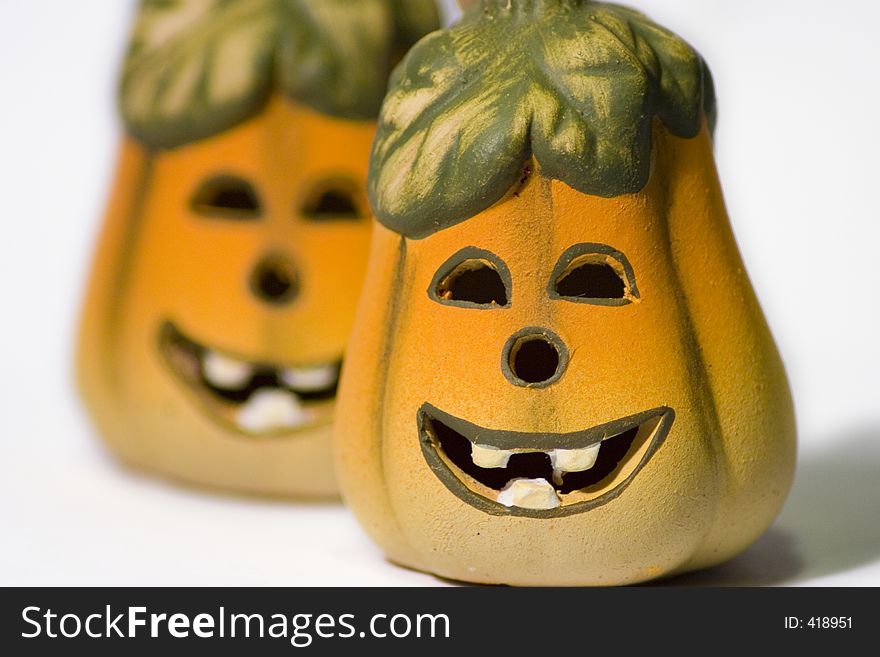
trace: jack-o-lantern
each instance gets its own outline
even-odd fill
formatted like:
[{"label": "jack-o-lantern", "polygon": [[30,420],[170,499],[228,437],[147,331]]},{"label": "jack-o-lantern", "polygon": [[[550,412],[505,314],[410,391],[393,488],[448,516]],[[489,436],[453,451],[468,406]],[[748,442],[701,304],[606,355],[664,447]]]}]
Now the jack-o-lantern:
[{"label": "jack-o-lantern", "polygon": [[337,494],[330,450],[330,429],[340,367],[366,265],[371,228],[365,190],[368,154],[388,74],[404,48],[435,26],[438,17],[432,1],[400,2],[393,0],[187,0],[173,3],[145,0],[140,8],[122,78],[120,105],[126,128],[114,189],[96,256],[82,322],[78,352],[78,375],[82,395],[104,438],[125,461],[192,483],[263,494],[325,496]]},{"label": "jack-o-lantern", "polygon": [[395,562],[462,581],[532,585],[606,585],[631,583],[716,564],[743,550],[765,530],[777,513],[791,484],[794,456],[794,418],[784,370],[740,258],[725,210],[712,153],[713,91],[705,63],[686,43],[637,12],[614,5],[573,0],[482,0],[455,26],[422,39],[398,67],[383,106],[370,166],[369,195],[377,220],[368,269],[340,389],[335,445],[342,494],[369,533]]}]

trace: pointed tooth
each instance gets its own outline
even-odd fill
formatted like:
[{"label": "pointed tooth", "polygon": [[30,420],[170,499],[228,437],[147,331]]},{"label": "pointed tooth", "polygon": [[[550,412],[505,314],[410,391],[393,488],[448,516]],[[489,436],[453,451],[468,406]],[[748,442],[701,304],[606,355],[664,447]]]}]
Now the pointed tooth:
[{"label": "pointed tooth", "polygon": [[472,452],[471,457],[474,464],[483,468],[502,468],[506,467],[510,458],[513,453],[511,450],[504,450],[486,445],[482,445],[472,444]]},{"label": "pointed tooth", "polygon": [[543,478],[533,479],[519,478],[509,482],[497,496],[497,502],[506,506],[540,510],[541,509],[551,509],[560,506],[560,500],[553,486]]},{"label": "pointed tooth", "polygon": [[249,382],[254,372],[254,367],[248,363],[231,358],[212,350],[208,350],[203,356],[202,363],[202,369],[205,379],[213,385],[222,389],[239,389]]},{"label": "pointed tooth", "polygon": [[276,388],[257,390],[236,413],[236,420],[239,427],[250,433],[265,433],[273,430],[294,428],[303,424],[308,420],[307,415],[302,408],[296,395],[288,391]]},{"label": "pointed tooth", "polygon": [[337,374],[336,366],[332,364],[314,367],[291,367],[285,368],[281,371],[280,378],[284,384],[296,390],[304,392],[311,392],[328,388],[334,384],[336,380]]}]

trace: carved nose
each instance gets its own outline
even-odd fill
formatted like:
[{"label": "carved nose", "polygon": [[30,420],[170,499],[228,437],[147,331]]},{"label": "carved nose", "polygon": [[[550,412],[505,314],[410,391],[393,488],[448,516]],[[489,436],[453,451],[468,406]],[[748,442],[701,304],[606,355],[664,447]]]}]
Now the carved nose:
[{"label": "carved nose", "polygon": [[557,381],[562,375],[568,363],[568,351],[562,340],[554,333],[548,329],[537,327],[530,327],[517,332],[508,339],[503,350],[501,367],[504,374],[512,384],[523,387],[545,387]]},{"label": "carved nose", "polygon": [[274,253],[265,256],[258,262],[251,273],[250,280],[250,287],[253,294],[260,300],[272,305],[281,305],[289,303],[298,296],[300,287],[299,275],[292,261],[285,255]]}]

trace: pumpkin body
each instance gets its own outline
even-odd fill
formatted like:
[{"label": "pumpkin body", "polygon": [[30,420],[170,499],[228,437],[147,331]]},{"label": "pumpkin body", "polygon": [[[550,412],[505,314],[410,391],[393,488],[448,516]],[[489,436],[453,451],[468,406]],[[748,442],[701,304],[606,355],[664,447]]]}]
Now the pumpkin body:
[{"label": "pumpkin body", "polygon": [[[80,390],[105,440],[125,461],[193,483],[255,493],[316,496],[335,495],[329,437],[338,371],[365,267],[370,231],[364,185],[374,123],[330,117],[276,94],[253,118],[207,138],[168,150],[150,149],[127,137],[122,146],[115,185],[94,264],[80,333],[78,367]],[[260,392],[263,400],[249,415],[244,410]]]},{"label": "pumpkin body", "polygon": [[[344,497],[369,533],[395,562],[457,580],[524,585],[611,585],[633,583],[716,564],[747,548],[767,527],[783,504],[795,464],[793,412],[784,370],[744,269],[728,222],[705,124],[696,138],[673,137],[659,122],[654,122],[651,177],[642,191],[608,198],[586,194],[541,173],[541,161],[532,160],[520,181],[499,201],[467,220],[415,240],[380,226],[375,230],[368,273],[342,380],[335,434],[337,464]],[[589,444],[638,424],[604,476],[582,487],[558,486],[551,502],[504,503],[505,474],[497,467],[463,467],[480,446],[508,449],[510,478],[548,469],[553,448],[578,447],[572,437],[596,427]],[[627,290],[618,303],[597,303],[559,295],[560,259],[576,245],[602,245],[628,261]],[[437,285],[458,253],[469,253],[505,272],[506,304],[447,303]],[[531,384],[510,374],[519,367],[509,345],[522,332],[553,343],[559,362],[554,376]]]}]

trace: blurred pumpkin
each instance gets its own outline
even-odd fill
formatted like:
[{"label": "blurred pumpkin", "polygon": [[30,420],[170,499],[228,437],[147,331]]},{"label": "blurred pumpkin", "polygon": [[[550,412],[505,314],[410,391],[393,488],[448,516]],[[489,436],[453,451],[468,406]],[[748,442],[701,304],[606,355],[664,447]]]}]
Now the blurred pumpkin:
[{"label": "blurred pumpkin", "polygon": [[369,533],[395,562],[457,580],[528,585],[608,585],[633,583],[719,563],[745,549],[767,528],[783,503],[793,475],[795,429],[786,375],[735,245],[718,182],[711,145],[714,99],[709,73],[702,60],[684,41],[632,10],[609,4],[571,0],[482,0],[455,26],[422,39],[397,69],[382,109],[369,172],[369,194],[377,219],[367,276],[340,389],[334,444],[343,496]]},{"label": "blurred pumpkin", "polygon": [[339,370],[365,268],[370,232],[365,187],[369,148],[388,73],[403,49],[437,24],[432,1],[344,0],[190,0],[172,3],[148,0],[141,3],[122,77],[120,104],[126,130],[110,204],[94,263],[79,335],[78,376],[82,395],[103,437],[124,461],[194,483],[254,493],[312,496],[336,495],[329,440]]}]

